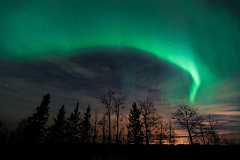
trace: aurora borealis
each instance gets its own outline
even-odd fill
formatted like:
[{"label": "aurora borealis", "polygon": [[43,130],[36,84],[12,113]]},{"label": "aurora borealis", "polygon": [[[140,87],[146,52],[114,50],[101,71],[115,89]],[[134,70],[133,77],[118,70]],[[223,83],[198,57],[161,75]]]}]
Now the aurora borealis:
[{"label": "aurora borealis", "polygon": [[[215,114],[220,118],[229,115],[233,115],[227,122],[222,120],[222,131],[240,132],[239,124],[240,106],[239,100],[240,92],[239,60],[240,48],[240,2],[236,0],[171,0],[70,0],[66,1],[60,0],[44,0],[40,1],[22,0],[10,0],[2,2],[0,6],[1,19],[0,30],[0,52],[1,64],[0,91],[3,96],[0,101],[4,102],[0,110],[9,110],[0,114],[15,115],[10,111],[15,102],[9,102],[11,98],[17,97],[24,89],[25,96],[32,96],[36,103],[31,101],[22,104],[29,104],[33,108],[23,107],[24,116],[30,113],[41,100],[42,95],[50,92],[54,98],[54,93],[68,92],[66,100],[59,102],[57,108],[63,103],[67,103],[73,99],[72,105],[82,100],[87,103],[91,102],[77,97],[86,92],[87,97],[99,106],[97,98],[106,93],[108,89],[116,90],[119,94],[126,94],[130,104],[137,100],[152,98],[161,112],[161,106],[166,109],[174,110],[175,106],[182,103],[198,107],[200,112],[204,114]],[[55,77],[45,83],[44,76]],[[107,82],[103,87],[93,85],[102,83]],[[33,90],[38,90],[40,94],[31,94]],[[40,92],[38,87],[40,83],[43,87]],[[127,114],[130,106],[125,108]],[[92,93],[88,90],[97,90]],[[17,82],[22,83],[22,87]],[[65,89],[64,85],[69,85]],[[52,112],[56,114],[57,110]],[[112,64],[108,63],[113,60]]]}]

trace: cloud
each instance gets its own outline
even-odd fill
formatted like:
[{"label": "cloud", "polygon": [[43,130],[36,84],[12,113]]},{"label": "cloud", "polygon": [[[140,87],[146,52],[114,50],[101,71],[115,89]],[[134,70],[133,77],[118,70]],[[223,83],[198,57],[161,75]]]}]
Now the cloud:
[{"label": "cloud", "polygon": [[240,111],[234,111],[220,112],[216,112],[218,111],[214,112],[214,114],[224,115],[233,116],[240,116]]},{"label": "cloud", "polygon": [[87,70],[87,69],[74,62],[70,61],[66,59],[66,60],[62,61],[64,60],[53,60],[52,63],[54,63],[54,69],[53,67],[50,71],[51,73],[56,75],[57,74],[62,75],[62,74],[70,76],[75,77],[80,74],[81,75],[88,78],[94,78],[95,76],[95,75],[92,70]]},{"label": "cloud", "polygon": [[216,97],[216,99],[222,100],[227,99],[231,99],[240,97],[240,91],[232,91],[234,92],[227,93],[223,93]]},{"label": "cloud", "polygon": [[226,113],[227,112],[232,112],[232,114],[235,114],[239,112],[232,111],[238,109],[238,107],[233,105],[229,103],[224,103],[226,104],[219,104],[203,105],[198,107],[199,112],[201,112],[203,114],[221,114],[221,112],[224,116]]},{"label": "cloud", "polygon": [[216,87],[216,89],[214,95],[213,95],[215,99],[220,100],[226,100],[231,101],[235,99],[238,99],[240,96],[240,91],[238,90],[240,87],[239,82],[240,82],[239,78],[229,79],[228,80],[227,78],[223,80],[218,82],[217,85],[220,87]]}]

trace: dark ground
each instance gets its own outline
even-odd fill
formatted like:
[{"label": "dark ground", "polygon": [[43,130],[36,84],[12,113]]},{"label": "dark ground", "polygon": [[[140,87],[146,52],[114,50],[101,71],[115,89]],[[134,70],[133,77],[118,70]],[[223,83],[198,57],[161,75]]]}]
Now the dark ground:
[{"label": "dark ground", "polygon": [[[110,145],[109,155],[110,159],[115,160],[119,159],[124,160],[134,160],[171,159],[206,159],[238,159],[240,155],[240,145],[234,146],[171,146],[164,146],[152,145],[148,146],[120,145],[118,148],[118,155],[116,149],[116,145]],[[53,159],[61,160],[70,159],[78,159],[83,160],[87,159],[96,160],[104,159],[107,160],[108,154],[108,145],[96,145],[84,144],[86,145],[72,144],[73,145],[67,144],[69,145],[33,145],[29,146],[23,145],[9,145],[1,146],[1,156],[5,155],[8,157],[5,159],[18,159],[22,158],[35,160],[40,159],[52,160]]]}]

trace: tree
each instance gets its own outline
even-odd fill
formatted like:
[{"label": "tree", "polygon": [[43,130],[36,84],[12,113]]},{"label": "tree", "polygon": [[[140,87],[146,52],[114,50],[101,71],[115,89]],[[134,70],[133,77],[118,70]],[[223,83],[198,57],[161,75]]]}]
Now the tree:
[{"label": "tree", "polygon": [[16,144],[16,143],[20,143],[22,133],[28,124],[27,122],[27,118],[25,118],[21,120],[17,125],[16,129],[11,132],[10,137],[11,143]]},{"label": "tree", "polygon": [[156,133],[157,137],[158,141],[159,139],[159,144],[162,145],[164,140],[165,141],[168,142],[169,145],[176,144],[177,141],[176,136],[175,130],[173,125],[172,124],[170,120],[169,119],[169,123],[166,122],[161,119],[160,118],[158,129],[155,133]]},{"label": "tree", "polygon": [[190,106],[186,105],[182,105],[178,106],[181,107],[175,111],[177,112],[172,113],[172,119],[175,119],[175,123],[181,126],[181,127],[186,129],[189,135],[191,145],[193,145],[193,139],[191,134],[192,132],[193,127],[195,126],[194,119],[194,118],[197,114],[197,109],[191,108]]},{"label": "tree", "polygon": [[78,106],[79,108],[79,104],[78,102],[75,108],[73,113],[71,113],[70,117],[67,118],[66,125],[66,129],[67,139],[68,137],[67,142],[70,143],[76,143],[80,142],[81,132],[80,127],[81,129],[81,119],[79,110]]},{"label": "tree", "polygon": [[57,114],[57,118],[54,118],[53,116],[54,124],[50,127],[48,129],[49,133],[48,134],[48,141],[49,143],[58,144],[65,143],[66,137],[65,133],[66,123],[65,112],[66,114],[64,103],[60,109],[59,108],[59,113]]},{"label": "tree", "polygon": [[133,105],[132,103],[132,108],[130,109],[129,118],[128,116],[129,124],[127,126],[127,137],[128,143],[133,143],[137,145],[141,144],[143,140],[142,124],[140,118],[141,113],[140,109],[138,109],[136,104],[135,101]]},{"label": "tree", "polygon": [[157,127],[158,121],[158,120],[162,118],[156,114],[155,115],[156,111],[156,108],[154,106],[152,101],[149,100],[151,99],[147,99],[147,101],[138,101],[138,102],[141,107],[141,112],[143,117],[142,120],[144,125],[145,131],[146,145],[149,145],[149,137],[151,134],[152,130],[157,129],[153,127]]},{"label": "tree", "polygon": [[84,113],[84,117],[82,121],[81,128],[82,126],[82,142],[84,142],[89,143],[90,141],[90,132],[91,126],[90,122],[91,116],[91,110],[90,105],[89,103],[86,113]]},{"label": "tree", "polygon": [[158,125],[159,127],[158,131],[155,132],[157,136],[158,141],[159,139],[159,144],[162,145],[164,140],[168,139],[167,138],[167,132],[168,124],[166,123],[162,120],[160,120]]},{"label": "tree", "polygon": [[106,136],[105,131],[106,133],[105,129],[107,120],[106,117],[108,115],[104,114],[102,118],[98,123],[102,128],[102,143],[105,144],[106,142],[106,137],[105,134]]},{"label": "tree", "polygon": [[117,127],[116,125],[117,129],[116,140],[116,144],[119,144],[119,139],[118,141],[119,137],[119,133],[118,135],[119,129],[119,121],[120,113],[120,109],[124,109],[126,107],[124,106],[120,106],[124,104],[125,104],[126,96],[121,97],[123,98],[115,98],[114,96],[114,106],[113,111],[116,115],[117,119],[116,121],[117,123]]},{"label": "tree", "polygon": [[9,127],[6,126],[6,122],[4,120],[4,123],[1,119],[0,122],[0,144],[5,144],[9,142],[7,142],[8,138],[9,132]]},{"label": "tree", "polygon": [[125,144],[125,139],[124,135],[125,131],[124,133],[125,129],[125,126],[122,126],[120,130],[119,137],[119,144],[121,145]]},{"label": "tree", "polygon": [[208,124],[208,126],[206,130],[207,130],[207,134],[208,144],[217,145],[221,144],[220,143],[220,138],[218,134],[216,133],[216,129],[218,128],[216,128],[218,121],[218,119],[215,119],[209,115],[208,115],[206,119]]},{"label": "tree", "polygon": [[169,124],[166,125],[167,129],[166,127],[167,131],[166,129],[167,137],[166,139],[168,140],[169,145],[176,144],[177,140],[176,139],[176,135],[174,127],[172,125],[170,120],[169,119]]},{"label": "tree", "polygon": [[114,105],[113,102],[115,97],[114,96],[115,92],[113,91],[112,93],[111,90],[109,90],[108,94],[103,96],[101,96],[101,103],[105,105],[107,111],[106,112],[107,116],[108,114],[108,122],[109,120],[108,125],[109,132],[108,137],[108,143],[111,143],[111,113]]},{"label": "tree", "polygon": [[21,137],[23,142],[26,143],[36,144],[43,143],[44,138],[45,139],[47,131],[45,127],[46,124],[49,116],[48,111],[48,105],[50,102],[50,94],[46,94],[48,95],[43,95],[43,99],[41,105],[35,109],[38,111],[35,114],[34,112],[32,117],[28,117],[27,121],[27,125],[22,133]]},{"label": "tree", "polygon": [[116,145],[117,143],[116,148],[116,156],[118,156],[118,152],[119,136],[119,125],[120,109],[122,109],[126,107],[124,106],[120,106],[124,104],[125,104],[126,96],[121,97],[123,98],[118,98],[114,97],[113,100],[114,100],[114,104],[113,113],[117,114],[116,115],[117,120],[116,121],[117,124],[116,125],[117,132],[116,137]]},{"label": "tree", "polygon": [[98,107],[95,112],[94,119],[93,133],[93,143],[95,144],[97,140],[97,129],[98,115]]},{"label": "tree", "polygon": [[236,137],[235,138],[233,133],[231,133],[231,134],[227,136],[226,134],[221,135],[221,139],[220,137],[221,141],[221,144],[226,145],[236,145],[240,145],[239,143],[237,144]]},{"label": "tree", "polygon": [[205,125],[203,123],[206,119],[202,116],[196,116],[194,119],[194,123],[196,124],[195,127],[193,131],[194,134],[195,132],[195,136],[197,136],[201,142],[205,145],[206,145],[206,142],[205,137],[207,132],[206,129]]}]

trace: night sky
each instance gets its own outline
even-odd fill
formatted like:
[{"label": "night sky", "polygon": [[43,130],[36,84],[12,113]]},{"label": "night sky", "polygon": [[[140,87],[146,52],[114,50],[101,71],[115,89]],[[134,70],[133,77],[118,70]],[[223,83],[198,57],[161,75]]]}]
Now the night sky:
[{"label": "night sky", "polygon": [[[31,115],[41,103],[42,95],[51,94],[49,125],[61,106],[65,104],[68,117],[79,101],[81,113],[85,112],[89,102],[93,112],[97,109],[102,114],[106,109],[100,102],[100,97],[110,90],[115,91],[118,98],[126,94],[127,100],[122,114],[128,115],[132,104],[139,100],[143,101],[150,98],[164,119],[168,120],[179,104],[185,104],[199,109],[199,115],[206,115],[210,114],[219,119],[219,133],[240,133],[240,54],[240,1],[235,0],[116,0],[42,0],[37,1],[29,0],[10,0],[1,2],[0,9],[0,118],[14,124]],[[179,129],[178,133],[186,134]]]}]

